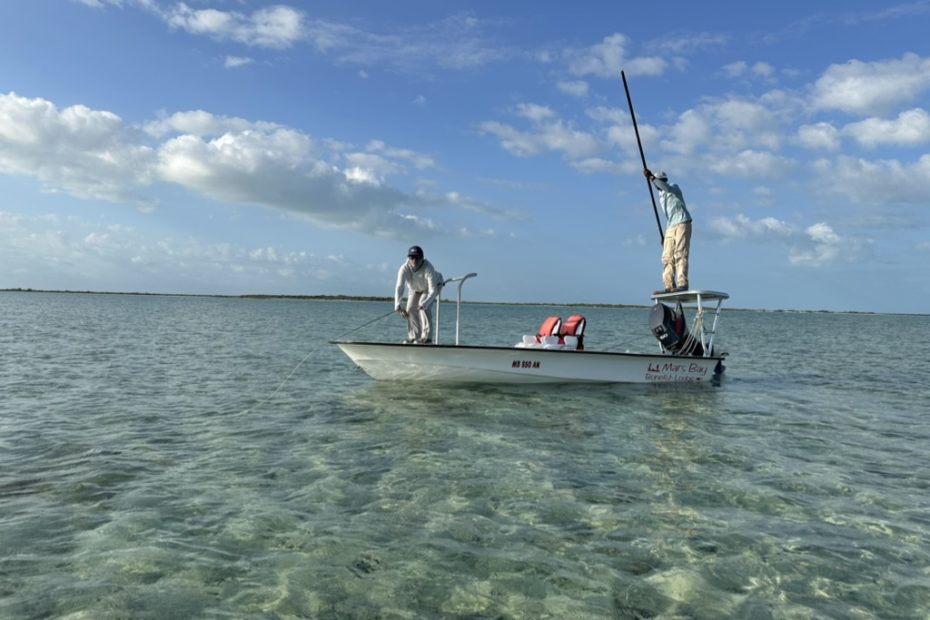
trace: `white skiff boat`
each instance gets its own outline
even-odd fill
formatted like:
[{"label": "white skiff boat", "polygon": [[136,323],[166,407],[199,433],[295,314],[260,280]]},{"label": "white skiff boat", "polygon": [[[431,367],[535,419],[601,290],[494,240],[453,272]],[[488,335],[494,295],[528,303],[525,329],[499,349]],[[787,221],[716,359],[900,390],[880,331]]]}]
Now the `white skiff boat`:
[{"label": "white skiff boat", "polygon": [[[476,273],[446,281],[458,283],[455,344],[424,345],[340,340],[332,341],[361,369],[376,380],[457,383],[672,383],[712,381],[722,376],[724,354],[714,351],[714,340],[722,303],[729,296],[725,293],[703,290],[693,290],[653,295],[654,304],[650,312],[650,327],[658,342],[657,352],[617,352],[593,349],[583,343],[585,320],[580,314],[570,317],[564,324],[555,316],[544,322],[545,333],[524,336],[515,346],[472,346],[459,344],[459,324],[462,283]],[[694,310],[689,329],[684,326],[684,308]],[[437,308],[436,334],[439,329]]]}]

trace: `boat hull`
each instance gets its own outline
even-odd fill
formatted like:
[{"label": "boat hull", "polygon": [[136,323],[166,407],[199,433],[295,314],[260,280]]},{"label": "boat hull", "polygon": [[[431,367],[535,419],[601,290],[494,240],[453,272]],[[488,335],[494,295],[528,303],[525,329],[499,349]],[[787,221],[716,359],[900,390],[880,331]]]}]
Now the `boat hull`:
[{"label": "boat hull", "polygon": [[334,341],[336,345],[367,374],[376,380],[399,381],[428,381],[448,383],[674,383],[711,381],[723,371],[722,357],[690,357],[656,354],[503,347],[437,345],[412,345],[366,342]]}]

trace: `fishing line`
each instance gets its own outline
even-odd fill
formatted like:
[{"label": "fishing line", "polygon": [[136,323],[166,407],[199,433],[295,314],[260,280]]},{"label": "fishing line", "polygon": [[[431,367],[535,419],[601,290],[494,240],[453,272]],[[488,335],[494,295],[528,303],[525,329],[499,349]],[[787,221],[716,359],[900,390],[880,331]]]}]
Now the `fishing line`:
[{"label": "fishing line", "polygon": [[[285,378],[270,395],[243,413],[247,413],[265,404],[277,395],[277,394],[303,364],[315,351],[315,349],[311,349],[290,372]],[[389,316],[396,311],[393,310],[385,314],[375,318],[334,338],[334,340],[338,340],[349,334],[357,331]]]},{"label": "fishing line", "polygon": [[369,321],[340,335],[335,337],[334,340],[339,340],[345,336],[360,330],[395,313],[395,311],[393,310],[387,313]]}]

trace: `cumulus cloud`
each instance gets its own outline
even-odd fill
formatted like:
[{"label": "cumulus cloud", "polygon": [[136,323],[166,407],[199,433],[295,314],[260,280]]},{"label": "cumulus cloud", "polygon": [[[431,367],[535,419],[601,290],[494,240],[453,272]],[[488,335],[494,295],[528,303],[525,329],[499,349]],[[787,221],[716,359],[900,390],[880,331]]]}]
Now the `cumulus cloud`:
[{"label": "cumulus cloud", "polygon": [[794,228],[785,222],[772,217],[765,217],[758,220],[754,220],[742,214],[732,217],[716,217],[710,220],[709,227],[712,232],[725,239],[747,239],[773,237],[785,238],[795,234]]},{"label": "cumulus cloud", "polygon": [[516,114],[537,123],[556,117],[554,111],[545,106],[529,103],[521,103],[516,106]]},{"label": "cumulus cloud", "polygon": [[232,40],[249,46],[273,48],[286,48],[292,46],[303,37],[303,14],[294,8],[282,5],[261,8],[249,14],[232,11],[222,11],[214,9],[194,9],[182,2],[165,11],[159,13],[170,27],[183,30],[195,35],[207,35],[220,40]]},{"label": "cumulus cloud", "polygon": [[830,225],[821,222],[810,226],[805,230],[806,242],[803,246],[792,248],[789,257],[790,264],[797,266],[817,267],[833,263],[840,257],[851,258],[858,252],[858,244],[842,238],[836,233]]},{"label": "cumulus cloud", "polygon": [[621,34],[615,33],[606,37],[602,41],[587,48],[567,50],[566,53],[568,72],[577,77],[593,76],[603,78],[618,78],[621,68],[631,75],[658,75],[664,72],[668,63],[660,57],[627,57],[628,38]]},{"label": "cumulus cloud", "polygon": [[213,139],[187,134],[168,139],[159,149],[157,171],[162,180],[176,184],[218,201],[274,207],[304,214],[319,224],[378,234],[412,233],[421,226],[406,216],[406,211],[427,205],[421,198],[401,192],[385,183],[385,176],[397,171],[397,167],[377,156],[351,153],[344,158],[346,165],[342,168],[314,156],[311,141],[298,131],[282,128],[266,130],[257,127],[238,132],[228,132]]},{"label": "cumulus cloud", "polygon": [[930,203],[930,154],[924,154],[914,163],[903,163],[897,160],[878,160],[874,161],[846,156],[838,158],[834,161],[826,160],[818,160],[813,166],[818,178],[817,190],[821,192],[845,197],[854,203],[877,205],[925,205]]},{"label": "cumulus cloud", "polygon": [[838,110],[851,114],[860,115],[872,114],[879,115],[898,105],[914,100],[930,87],[930,58],[923,58],[911,52],[899,59],[871,62],[852,60],[844,64],[832,64],[814,84],[811,91],[811,103],[815,109]]},{"label": "cumulus cloud", "polygon": [[557,88],[562,92],[572,96],[581,98],[587,96],[589,89],[589,85],[586,81],[580,80],[566,81],[565,80],[557,82]]},{"label": "cumulus cloud", "polygon": [[224,62],[224,67],[231,69],[237,68],[252,64],[255,62],[254,59],[248,57],[232,56],[227,56]]},{"label": "cumulus cloud", "polygon": [[[28,99],[12,93],[0,96],[0,173],[37,177],[52,191],[63,191],[79,197],[152,208],[153,203],[146,193],[156,182],[176,185],[217,201],[262,206],[299,213],[321,225],[346,228],[377,235],[398,235],[435,232],[438,227],[429,219],[416,214],[419,210],[444,206],[462,208],[441,196],[403,192],[391,183],[391,177],[405,174],[409,165],[418,171],[435,166],[434,160],[426,155],[373,140],[362,151],[336,142],[317,143],[308,135],[282,125],[214,115],[201,110],[176,113],[144,125],[144,131],[127,126],[114,113],[75,106],[62,109],[43,99]],[[482,212],[497,217],[508,217],[507,212],[488,207]]]},{"label": "cumulus cloud", "polygon": [[818,123],[799,126],[797,137],[800,144],[806,148],[814,150],[819,150],[836,151],[840,146],[840,132],[830,124],[825,122]]},{"label": "cumulus cloud", "polygon": [[907,146],[918,146],[923,144],[930,143],[930,115],[923,109],[916,108],[900,113],[896,119],[890,120],[871,118],[847,125],[843,129],[843,134],[851,137],[863,146],[870,148],[886,145]]},{"label": "cumulus cloud", "polygon": [[774,74],[775,70],[769,63],[763,62],[757,62],[750,64],[745,61],[737,61],[723,66],[723,71],[726,76],[731,78],[744,77],[751,76],[749,77],[769,78]]},{"label": "cumulus cloud", "polygon": [[385,156],[401,160],[405,160],[411,163],[418,169],[426,169],[435,167],[435,161],[431,156],[413,151],[413,150],[390,147],[380,140],[372,140],[366,146],[367,151],[375,153],[383,153]]},{"label": "cumulus cloud", "polygon": [[140,141],[140,132],[126,127],[118,116],[110,112],[93,110],[81,104],[60,109],[51,102],[40,99],[30,99],[11,93],[0,96],[0,173],[37,177],[51,190],[60,189],[83,198],[100,198],[110,201],[128,202],[144,207],[151,206],[136,192],[136,188],[147,185],[152,181],[152,165],[155,159],[155,150]]},{"label": "cumulus cloud", "polygon": [[797,165],[794,161],[788,158],[761,151],[747,149],[734,154],[710,158],[706,166],[714,172],[722,175],[746,178],[766,178],[779,177],[789,173]]},{"label": "cumulus cloud", "polygon": [[282,126],[273,123],[261,122],[254,123],[241,118],[233,117],[218,116],[203,110],[192,110],[162,116],[159,120],[148,122],[142,128],[153,137],[160,138],[172,133],[183,134],[190,134],[198,136],[217,136],[229,132],[242,132],[254,127],[264,131],[272,131]]},{"label": "cumulus cloud", "polygon": [[858,254],[860,247],[859,242],[841,237],[828,223],[820,222],[809,226],[802,231],[787,223],[772,217],[766,217],[754,220],[742,214],[732,217],[718,217],[711,219],[708,225],[712,233],[726,240],[774,242],[787,245],[787,262],[794,266],[819,267],[831,264],[840,258],[852,259]]},{"label": "cumulus cloud", "polygon": [[697,111],[689,110],[680,115],[677,121],[668,132],[668,138],[662,140],[661,144],[666,150],[681,154],[689,154],[706,144],[711,134],[712,126],[711,120]]},{"label": "cumulus cloud", "polygon": [[[793,120],[792,112],[797,102],[788,97],[772,93],[758,99],[735,97],[708,100],[696,107],[682,112],[669,130],[660,132],[663,138],[660,144],[667,151],[682,155],[705,151],[726,154],[748,149],[772,151],[780,150],[785,140],[787,127]],[[776,156],[770,155],[773,161]]]},{"label": "cumulus cloud", "polygon": [[568,125],[558,118],[552,110],[544,106],[523,103],[516,107],[516,114],[530,121],[532,125],[528,131],[522,131],[506,124],[495,121],[485,121],[479,125],[479,132],[497,137],[502,147],[510,153],[522,157],[536,155],[547,152],[559,152],[571,159],[588,157],[596,153],[601,147],[597,139],[589,133],[577,130]]}]

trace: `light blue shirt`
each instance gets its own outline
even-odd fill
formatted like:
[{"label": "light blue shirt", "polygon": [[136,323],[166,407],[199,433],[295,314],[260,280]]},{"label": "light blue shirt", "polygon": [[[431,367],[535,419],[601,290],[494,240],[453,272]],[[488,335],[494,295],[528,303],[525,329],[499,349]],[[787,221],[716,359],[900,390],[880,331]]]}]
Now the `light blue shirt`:
[{"label": "light blue shirt", "polygon": [[653,181],[660,193],[660,203],[667,219],[668,228],[678,224],[693,221],[686,207],[682,192],[677,184],[670,184],[666,181],[653,177]]}]

